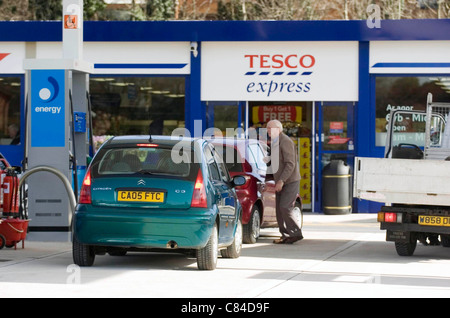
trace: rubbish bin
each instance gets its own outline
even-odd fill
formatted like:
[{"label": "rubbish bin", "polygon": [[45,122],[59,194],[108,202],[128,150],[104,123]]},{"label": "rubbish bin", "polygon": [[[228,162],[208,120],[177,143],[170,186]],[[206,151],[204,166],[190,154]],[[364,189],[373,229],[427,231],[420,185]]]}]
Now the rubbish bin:
[{"label": "rubbish bin", "polygon": [[322,205],[324,214],[334,215],[343,214],[348,214],[352,212],[352,179],[351,168],[341,160],[333,160],[323,168],[322,181]]}]

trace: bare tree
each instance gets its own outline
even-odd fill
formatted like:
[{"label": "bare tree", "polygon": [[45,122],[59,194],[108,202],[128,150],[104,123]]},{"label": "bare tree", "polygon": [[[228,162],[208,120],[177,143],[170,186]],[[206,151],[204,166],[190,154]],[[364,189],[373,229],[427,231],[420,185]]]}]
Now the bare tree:
[{"label": "bare tree", "polygon": [[450,4],[450,0],[340,0],[333,0],[331,1],[327,1],[326,8],[328,13],[326,17],[327,19],[334,18],[349,20],[363,20],[368,18],[367,7],[372,4],[378,5],[380,9],[382,19],[422,19],[445,18],[449,18]]},{"label": "bare tree", "polygon": [[[116,19],[147,20],[206,20],[210,19],[233,20],[366,20],[370,14],[366,11],[369,5],[377,5],[380,9],[381,19],[421,19],[450,18],[450,0],[329,0],[325,1],[309,0],[148,0],[143,4],[135,0],[131,0],[119,9],[111,9],[122,14],[110,15],[103,0],[85,0],[85,19]],[[55,13],[57,6],[53,4],[63,0],[0,0],[0,20],[45,20],[60,19],[60,13]]]},{"label": "bare tree", "polygon": [[217,9],[217,0],[177,0],[177,6],[176,10],[178,10],[178,15],[179,19],[184,20],[201,20],[210,19],[212,15],[216,15]]},{"label": "bare tree", "polygon": [[450,0],[379,0],[374,2],[380,7],[382,14],[382,18],[387,19],[422,19],[445,18],[449,18],[449,12]]},{"label": "bare tree", "polygon": [[309,0],[238,0],[242,2],[242,11],[245,10],[244,19],[253,20],[321,20],[327,13],[327,5],[329,2]]}]

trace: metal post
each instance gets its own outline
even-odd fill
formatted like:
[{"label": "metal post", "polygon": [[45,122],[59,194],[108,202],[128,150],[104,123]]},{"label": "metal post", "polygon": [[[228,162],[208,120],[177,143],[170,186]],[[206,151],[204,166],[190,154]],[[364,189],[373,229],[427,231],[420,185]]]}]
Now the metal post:
[{"label": "metal post", "polygon": [[315,126],[316,120],[316,102],[312,102],[312,119],[311,140],[311,211],[315,213],[315,169],[316,165],[315,164],[316,158],[315,154],[316,142],[316,124]]}]

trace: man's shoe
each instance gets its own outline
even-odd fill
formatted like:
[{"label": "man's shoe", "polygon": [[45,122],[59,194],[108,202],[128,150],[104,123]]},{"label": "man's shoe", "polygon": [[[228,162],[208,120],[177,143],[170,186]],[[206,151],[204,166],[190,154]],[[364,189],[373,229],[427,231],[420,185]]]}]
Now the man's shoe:
[{"label": "man's shoe", "polygon": [[295,237],[289,237],[285,239],[284,243],[287,244],[292,244],[298,241],[303,239],[303,236],[297,236]]},{"label": "man's shoe", "polygon": [[284,244],[286,239],[287,238],[278,238],[280,239],[276,239],[272,242],[275,244]]}]

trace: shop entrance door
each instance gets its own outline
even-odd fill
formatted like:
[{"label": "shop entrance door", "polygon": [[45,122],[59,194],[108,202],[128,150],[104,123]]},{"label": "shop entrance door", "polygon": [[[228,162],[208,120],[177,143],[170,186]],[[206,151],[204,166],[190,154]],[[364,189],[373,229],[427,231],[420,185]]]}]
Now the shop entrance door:
[{"label": "shop entrance door", "polygon": [[354,117],[355,113],[354,111],[356,102],[322,102],[316,103],[317,107],[316,150],[318,162],[316,164],[316,197],[315,206],[317,210],[323,211],[322,200],[323,194],[322,173],[324,168],[333,160],[342,160],[345,164],[349,165],[352,172],[354,161]]},{"label": "shop entrance door", "polygon": [[[233,136],[244,137],[246,127],[245,123],[248,116],[246,110],[245,103],[236,101],[223,101],[225,102],[215,101],[213,102],[209,101],[206,104],[207,115],[206,113],[206,129],[209,129],[206,134],[210,135],[213,133],[212,128],[215,128],[217,134],[219,129],[223,136],[227,137],[227,129],[233,129]],[[241,128],[240,130],[236,128]]]}]

